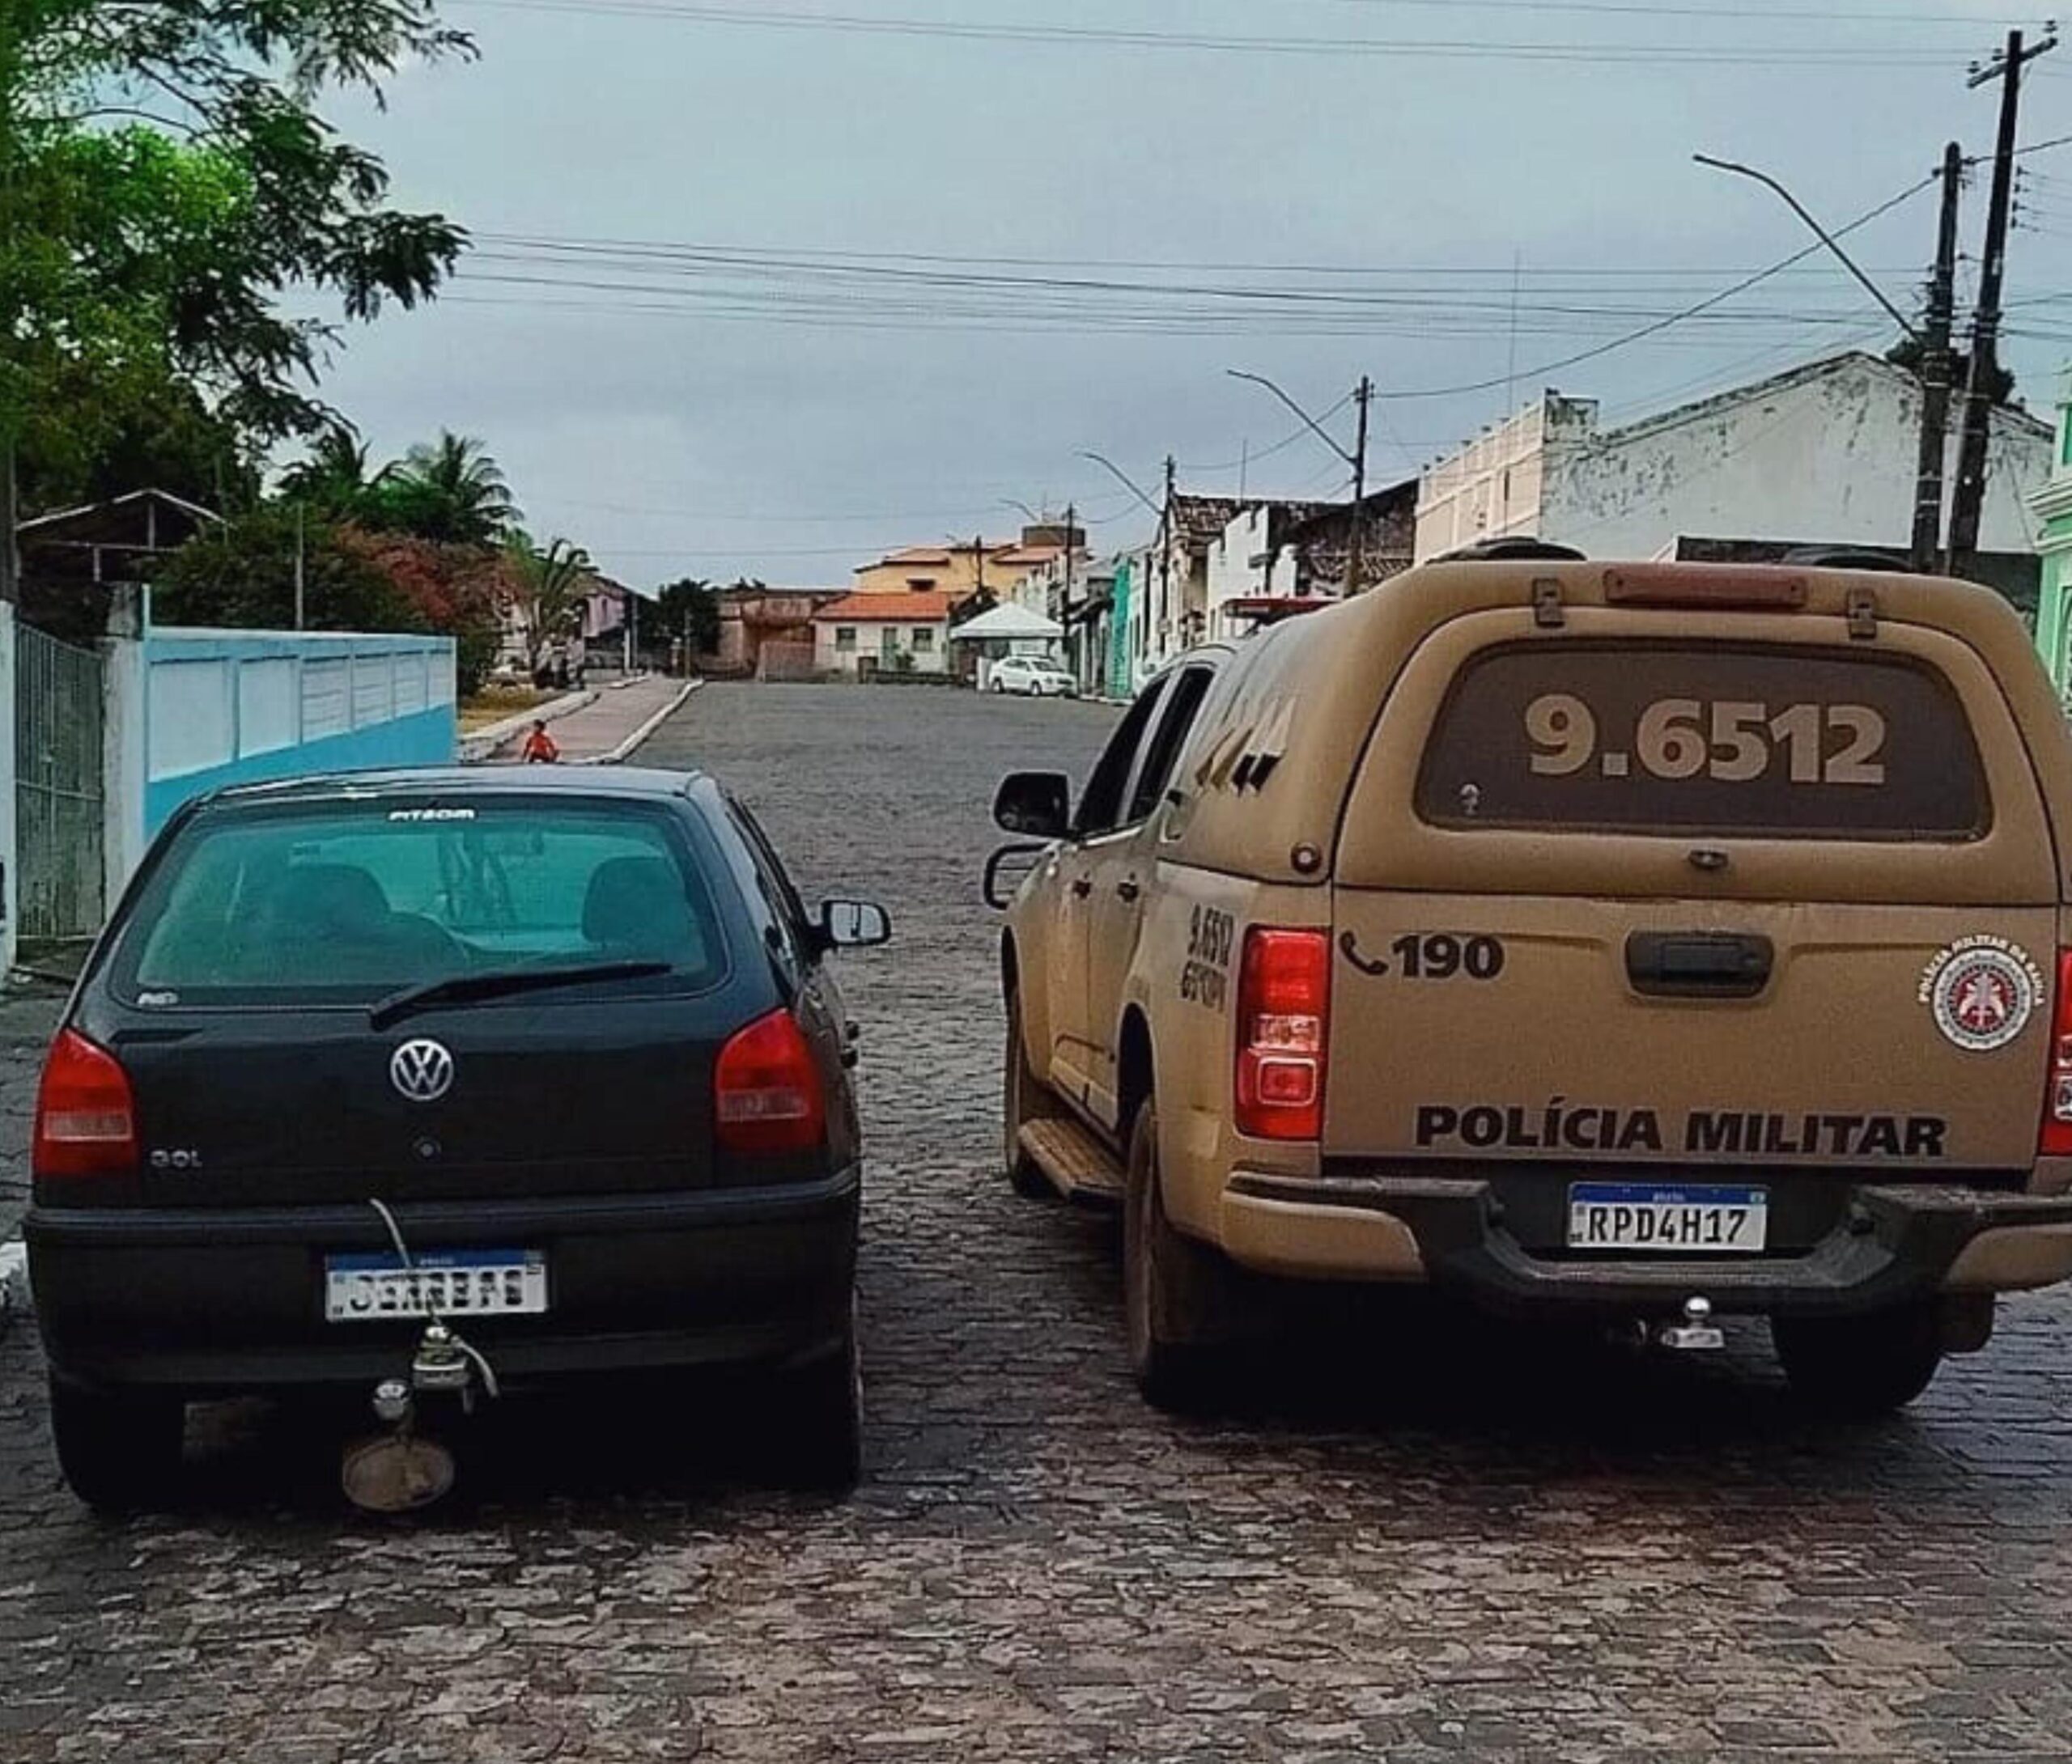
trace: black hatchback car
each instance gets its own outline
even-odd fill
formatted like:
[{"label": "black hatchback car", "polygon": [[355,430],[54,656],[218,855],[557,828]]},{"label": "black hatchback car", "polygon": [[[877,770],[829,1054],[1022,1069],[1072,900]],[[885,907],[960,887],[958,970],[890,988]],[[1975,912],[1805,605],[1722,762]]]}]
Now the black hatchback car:
[{"label": "black hatchback car", "polygon": [[806,1480],[846,1485],[858,1468],[861,1404],[853,1299],[860,1166],[849,1023],[822,958],[834,946],[883,942],[890,922],[868,903],[830,901],[809,914],[753,818],[709,778],[634,770],[532,769],[358,774],[230,790],[189,804],[158,837],[91,957],[48,1058],[36,1115],[27,1243],[62,1469],[83,1499],[117,1507],[150,1499],[178,1463],[187,1398],[317,1385],[500,1386],[559,1374],[726,1363],[763,1365],[791,1380],[785,1409]]}]

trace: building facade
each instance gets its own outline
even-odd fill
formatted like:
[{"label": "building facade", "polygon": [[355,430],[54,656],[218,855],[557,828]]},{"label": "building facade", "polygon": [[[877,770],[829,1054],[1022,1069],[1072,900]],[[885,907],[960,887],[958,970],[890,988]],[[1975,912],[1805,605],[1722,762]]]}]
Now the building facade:
[{"label": "building facade", "polygon": [[2028,509],[2040,527],[2036,545],[2042,558],[2035,631],[2038,651],[2061,699],[2072,709],[2072,369],[2068,369],[2061,384],[2051,470],[2047,481],[2031,494]]},{"label": "building facade", "polygon": [[[1913,373],[1873,355],[1853,350],[1615,428],[1603,428],[1595,401],[1548,394],[1423,474],[1417,503],[1415,555],[1420,562],[1476,541],[1522,533],[1573,545],[1596,558],[1677,557],[1683,542],[1698,537],[1908,550],[1914,508],[1921,388]],[[2041,486],[2051,466],[2052,430],[2019,409],[1993,412],[1981,551],[2026,557],[2032,538],[2026,497]],[[1951,435],[1948,481],[1954,481],[1958,438]]]},{"label": "building facade", "polygon": [[815,669],[822,676],[854,679],[874,672],[940,675],[953,671],[948,639],[951,612],[959,596],[941,592],[879,592],[855,593],[818,606],[812,614]]}]

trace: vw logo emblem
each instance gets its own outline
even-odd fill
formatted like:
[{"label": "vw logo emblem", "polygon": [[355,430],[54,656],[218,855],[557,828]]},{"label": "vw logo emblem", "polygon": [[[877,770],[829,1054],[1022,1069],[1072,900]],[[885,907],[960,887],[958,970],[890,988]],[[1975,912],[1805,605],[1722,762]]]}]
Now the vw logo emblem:
[{"label": "vw logo emblem", "polygon": [[390,1078],[397,1090],[408,1100],[428,1104],[441,1099],[451,1089],[456,1070],[451,1053],[444,1045],[430,1039],[416,1039],[401,1045],[393,1053],[389,1064]]}]

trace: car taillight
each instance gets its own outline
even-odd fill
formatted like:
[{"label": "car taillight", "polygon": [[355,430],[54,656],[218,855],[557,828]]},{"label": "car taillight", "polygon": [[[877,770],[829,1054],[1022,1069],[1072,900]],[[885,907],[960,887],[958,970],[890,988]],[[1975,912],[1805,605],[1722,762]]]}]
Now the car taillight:
[{"label": "car taillight", "polygon": [[127,1075],[113,1054],[68,1028],[58,1033],[48,1056],[40,1083],[32,1146],[32,1169],[36,1177],[63,1177],[134,1174],[138,1159],[134,1099]]},{"label": "car taillight", "polygon": [[826,1134],[826,1105],[819,1068],[804,1033],[789,1011],[780,1008],[756,1020],[734,1035],[722,1049],[715,1069],[715,1130],[720,1144],[737,1152],[762,1153],[809,1151],[823,1144]]},{"label": "car taillight", "polygon": [[2039,1153],[2044,1156],[2072,1156],[2072,950],[2061,951],[2057,965],[2056,996],[2053,1003],[2048,1088],[2040,1135]]},{"label": "car taillight", "polygon": [[1246,931],[1240,968],[1237,1024],[1236,1124],[1241,1134],[1282,1141],[1314,1139],[1321,1137],[1327,1052],[1331,943],[1327,932],[1252,927]]}]

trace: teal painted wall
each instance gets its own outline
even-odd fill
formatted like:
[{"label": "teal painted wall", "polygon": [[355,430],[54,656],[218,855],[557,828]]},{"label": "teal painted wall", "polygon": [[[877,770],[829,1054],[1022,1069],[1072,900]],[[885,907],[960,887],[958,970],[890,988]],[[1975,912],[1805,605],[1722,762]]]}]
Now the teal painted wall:
[{"label": "teal painted wall", "polygon": [[1106,673],[1107,697],[1124,699],[1130,696],[1133,681],[1129,650],[1133,570],[1131,562],[1125,558],[1118,564],[1113,589],[1113,600],[1110,617],[1108,660]]},{"label": "teal painted wall", "polygon": [[218,767],[149,782],[146,790],[146,834],[153,837],[176,810],[193,797],[223,787],[325,773],[451,764],[456,751],[457,725],[454,706],[448,705],[287,748],[238,759]]},{"label": "teal painted wall", "polygon": [[405,634],[296,634],[150,628],[142,640],[137,712],[140,726],[139,788],[130,799],[146,840],[189,799],[222,787],[327,773],[452,764],[458,749],[453,643],[450,639]]}]

